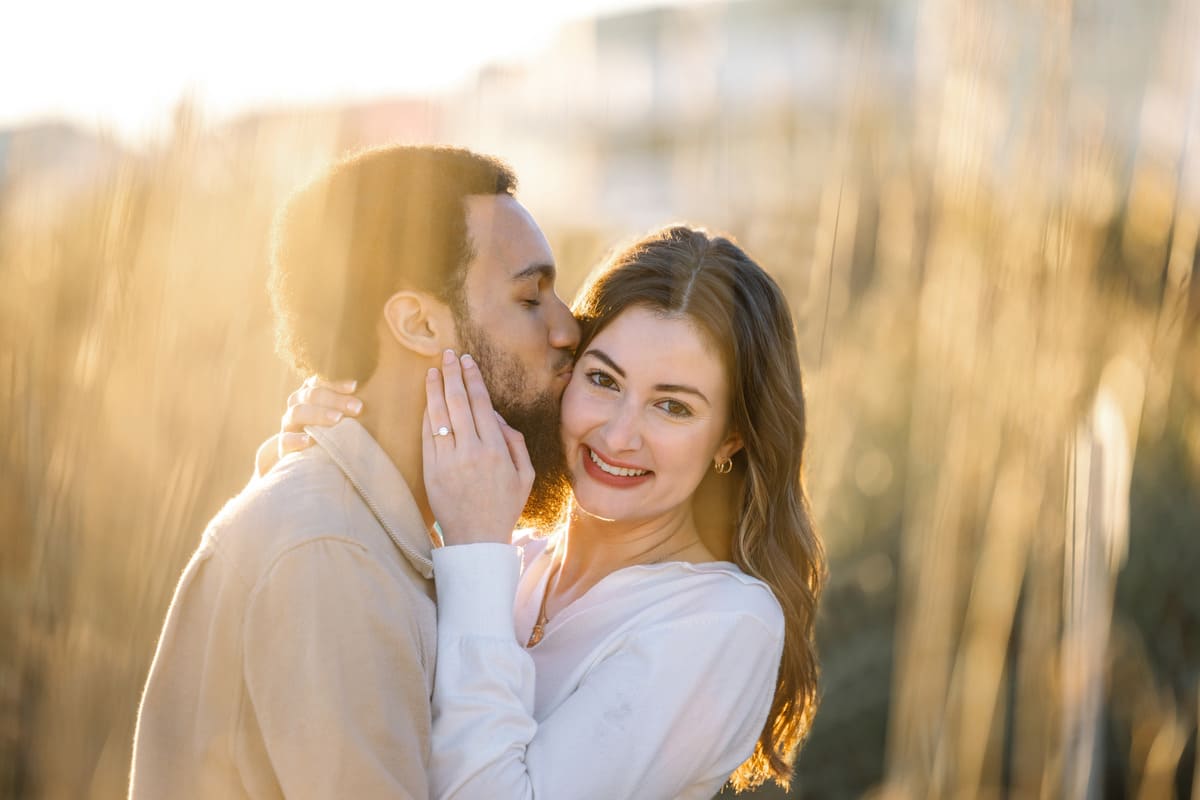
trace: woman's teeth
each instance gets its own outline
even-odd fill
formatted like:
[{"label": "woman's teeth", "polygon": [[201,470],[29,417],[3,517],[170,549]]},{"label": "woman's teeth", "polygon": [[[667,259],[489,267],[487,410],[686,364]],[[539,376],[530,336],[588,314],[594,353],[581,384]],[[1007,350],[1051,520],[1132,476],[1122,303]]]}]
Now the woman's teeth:
[{"label": "woman's teeth", "polygon": [[635,477],[647,474],[648,470],[638,470],[616,467],[608,464],[599,458],[594,451],[589,450],[589,454],[593,463],[597,465],[602,471],[615,476],[630,477]]}]

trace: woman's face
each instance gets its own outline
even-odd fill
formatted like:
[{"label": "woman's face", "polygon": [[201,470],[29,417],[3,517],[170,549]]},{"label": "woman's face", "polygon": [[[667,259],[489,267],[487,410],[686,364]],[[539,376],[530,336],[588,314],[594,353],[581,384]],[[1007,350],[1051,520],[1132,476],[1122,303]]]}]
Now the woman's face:
[{"label": "woman's face", "polygon": [[563,398],[562,413],[563,442],[576,502],[585,512],[605,519],[638,522],[682,511],[709,468],[738,449],[741,441],[729,431],[729,385],[723,364],[697,328],[684,317],[663,317],[645,308],[632,307],[624,311],[596,336],[579,356]]}]

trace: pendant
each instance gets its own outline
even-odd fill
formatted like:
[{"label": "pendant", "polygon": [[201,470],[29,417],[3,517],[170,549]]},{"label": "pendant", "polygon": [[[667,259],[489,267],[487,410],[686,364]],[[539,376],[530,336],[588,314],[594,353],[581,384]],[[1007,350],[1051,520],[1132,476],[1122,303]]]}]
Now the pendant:
[{"label": "pendant", "polygon": [[544,633],[544,625],[541,621],[534,626],[526,646],[527,649],[535,646],[542,640]]}]

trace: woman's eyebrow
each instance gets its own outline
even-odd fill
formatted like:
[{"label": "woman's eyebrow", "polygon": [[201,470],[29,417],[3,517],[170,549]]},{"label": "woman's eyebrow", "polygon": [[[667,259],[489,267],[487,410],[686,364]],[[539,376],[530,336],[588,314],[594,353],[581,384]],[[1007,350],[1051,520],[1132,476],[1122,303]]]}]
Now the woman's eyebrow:
[{"label": "woman's eyebrow", "polygon": [[[685,393],[697,396],[707,404],[712,405],[707,397],[698,389],[692,386],[677,384],[657,384],[654,388],[657,392],[678,393]],[[601,350],[591,348],[585,352],[584,356],[592,356],[603,362],[622,378],[626,377],[624,370],[609,356]]]},{"label": "woman's eyebrow", "polygon": [[712,405],[707,397],[697,388],[685,385],[673,384],[657,384],[654,388],[657,392],[676,393],[687,393],[697,396],[707,404]]},{"label": "woman's eyebrow", "polygon": [[585,352],[584,356],[591,355],[604,363],[616,372],[620,377],[625,378],[626,374],[624,370],[613,361],[607,354],[600,350],[592,348]]}]

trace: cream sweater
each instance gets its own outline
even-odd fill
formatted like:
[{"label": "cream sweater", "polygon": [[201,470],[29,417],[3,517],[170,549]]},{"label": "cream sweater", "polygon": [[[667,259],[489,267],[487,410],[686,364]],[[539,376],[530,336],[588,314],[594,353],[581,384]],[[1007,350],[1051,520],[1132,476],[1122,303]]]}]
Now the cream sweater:
[{"label": "cream sweater", "polygon": [[213,520],[181,578],[165,622],[139,710],[129,797],[134,798],[427,798],[431,693],[436,652],[430,537],[406,484],[386,454],[358,423],[348,419],[331,428],[312,428],[318,446],[282,460],[266,477],[252,483]]}]

